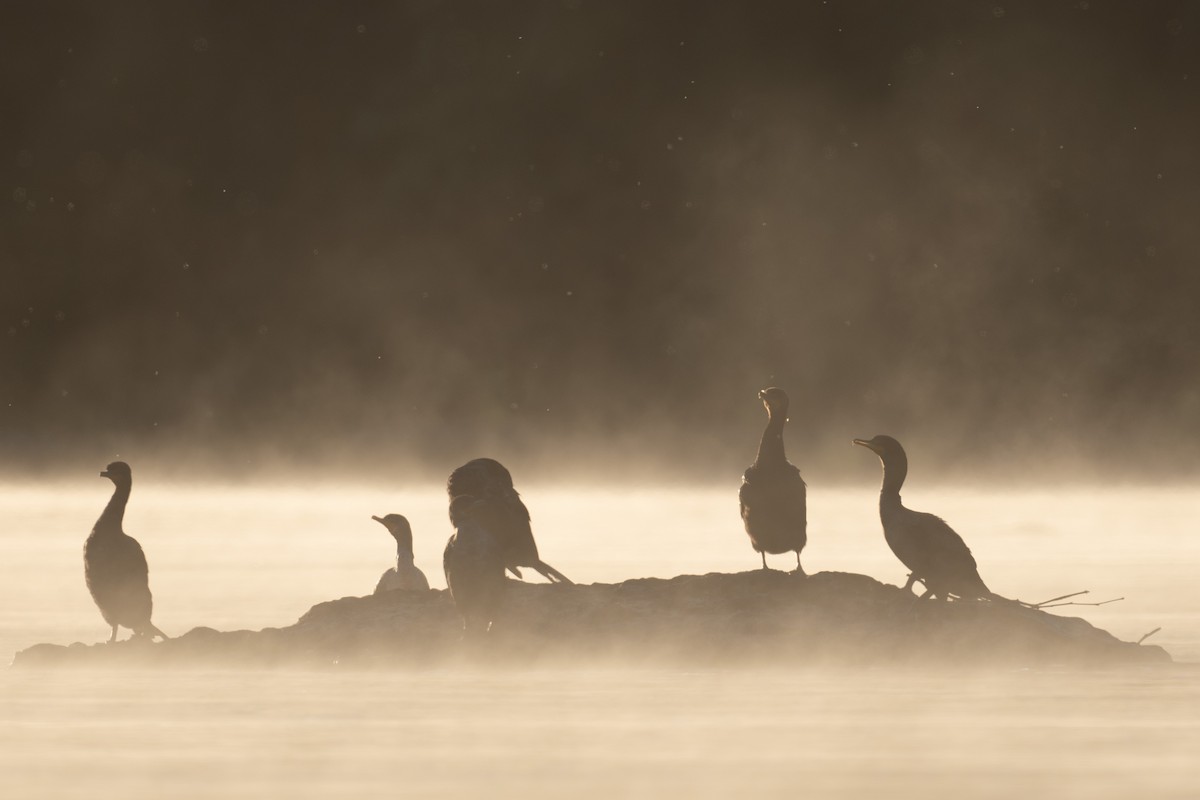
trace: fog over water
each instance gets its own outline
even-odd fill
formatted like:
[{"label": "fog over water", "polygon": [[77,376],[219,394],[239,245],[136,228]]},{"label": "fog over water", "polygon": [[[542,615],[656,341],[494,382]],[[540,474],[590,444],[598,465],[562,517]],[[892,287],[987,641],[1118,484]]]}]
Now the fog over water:
[{"label": "fog over water", "polygon": [[[846,669],[715,668],[595,670],[582,652],[577,666],[552,670],[196,671],[120,672],[11,670],[0,675],[0,765],[8,783],[39,797],[158,797],[167,785],[177,797],[317,797],[349,791],[360,797],[392,797],[398,792],[512,796],[655,796],[678,791],[709,798],[747,791],[790,798],[800,784],[823,797],[925,797],[944,792],[960,797],[1189,797],[1194,790],[1194,752],[1200,744],[1200,695],[1194,665],[1200,657],[1200,596],[1194,587],[1196,494],[1177,490],[977,492],[928,486],[905,493],[912,505],[942,512],[968,539],[992,588],[1034,601],[1087,587],[1097,599],[1125,595],[1125,601],[1098,608],[1068,609],[1130,641],[1160,626],[1154,640],[1190,664],[1168,669],[1118,671],[896,668],[888,663]],[[441,486],[405,490],[354,488],[171,487],[148,485],[135,491],[125,526],[148,550],[158,625],[175,636],[198,624],[227,629],[289,624],[315,601],[369,592],[395,552],[371,513],[403,510],[413,521],[417,564],[440,589],[439,551],[448,529]],[[543,555],[581,583],[639,576],[754,569],[758,561],[739,526],[732,490],[567,489],[532,485],[526,489]],[[0,536],[0,645],[7,653],[36,641],[101,641],[108,631],[83,586],[78,547],[108,489],[97,481],[0,492],[0,515],[25,536]],[[808,570],[856,570],[898,585],[905,571],[885,547],[874,505],[875,485],[856,488],[812,487]]]},{"label": "fog over water", "polygon": [[849,440],[890,433],[909,450],[908,506],[941,515],[967,540],[992,591],[1031,602],[1085,589],[1111,605],[1066,609],[1130,642],[1150,633],[1179,663],[1163,670],[838,669],[613,667],[541,669],[40,671],[0,671],[0,794],[46,798],[512,796],[1057,798],[1193,797],[1200,738],[1198,539],[1200,439],[1200,155],[1200,5],[1179,0],[804,0],[792,2],[211,2],[4,4],[0,9],[0,591],[0,659],[36,643],[102,642],[109,633],[84,584],[80,547],[113,489],[97,472],[117,458],[133,465],[133,489],[124,527],[147,551],[157,626],[176,637],[199,625],[230,630],[289,625],[316,602],[370,593],[396,547],[371,516],[402,512],[413,524],[416,563],[440,590],[449,470],[480,455],[504,461],[530,509],[542,557],[581,584],[756,569],[734,496],[766,422],[756,391],[775,384],[791,394],[786,450],[808,483],[807,571],[855,571],[900,586],[907,575],[879,530],[879,460]]}]

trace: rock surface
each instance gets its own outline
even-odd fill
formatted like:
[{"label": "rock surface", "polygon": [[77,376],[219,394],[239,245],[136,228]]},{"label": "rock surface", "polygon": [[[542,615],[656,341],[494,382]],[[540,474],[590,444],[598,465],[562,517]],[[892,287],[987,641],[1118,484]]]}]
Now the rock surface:
[{"label": "rock surface", "polygon": [[634,664],[799,666],[803,665],[952,664],[987,666],[1105,666],[1171,662],[1161,647],[1124,642],[1084,621],[1004,603],[922,601],[901,589],[858,574],[826,572],[804,578],[783,572],[758,570],[744,573],[629,580],[619,584],[565,585],[509,583],[505,608],[491,634],[481,641],[462,642],[459,621],[447,591],[395,592],[335,600],[316,605],[288,628],[223,632],[201,627],[166,642],[127,641],[114,644],[36,645],[17,654],[14,666],[201,666],[442,665],[464,660],[521,665],[558,664]]}]

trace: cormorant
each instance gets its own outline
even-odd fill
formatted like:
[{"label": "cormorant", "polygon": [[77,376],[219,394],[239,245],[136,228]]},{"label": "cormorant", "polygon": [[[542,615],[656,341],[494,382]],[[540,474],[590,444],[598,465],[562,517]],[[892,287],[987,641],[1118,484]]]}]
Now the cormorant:
[{"label": "cormorant", "polygon": [[739,495],[742,520],[753,547],[762,557],[762,569],[767,569],[765,555],[795,551],[797,562],[796,572],[803,575],[799,554],[806,544],[806,487],[799,470],[786,459],[782,437],[789,404],[788,396],[781,388],[769,387],[757,393],[768,413],[768,421],[762,436],[756,460],[744,473]]},{"label": "cormorant", "polygon": [[[509,471],[499,462],[489,458],[477,458],[455,469],[448,478],[447,491],[450,498],[467,497],[487,501],[487,505],[474,511],[476,518],[484,520],[488,529],[501,548],[506,568],[518,578],[522,578],[519,567],[531,567],[553,582],[572,583],[566,576],[540,559],[531,528],[529,512],[516,491]],[[450,509],[450,520],[454,526],[459,527],[452,501]]]},{"label": "cormorant", "polygon": [[506,582],[504,557],[500,543],[493,536],[485,521],[479,518],[479,512],[490,502],[467,496],[459,496],[452,499],[450,506],[457,531],[450,536],[444,551],[443,563],[447,584],[463,623],[464,636],[486,633],[490,628],[501,605]]},{"label": "cormorant", "polygon": [[109,643],[116,641],[119,625],[131,629],[136,637],[169,638],[151,623],[152,597],[148,584],[148,565],[142,549],[137,541],[123,532],[122,522],[132,483],[129,464],[118,461],[109,464],[99,476],[109,478],[116,485],[112,497],[84,544],[85,581],[104,619],[113,628]]},{"label": "cormorant", "polygon": [[412,545],[412,534],[410,524],[404,516],[397,514],[389,514],[384,517],[372,516],[372,519],[382,524],[396,541],[397,549],[396,566],[383,573],[375,587],[374,594],[395,590],[420,591],[429,591],[429,584],[423,572],[415,566]]},{"label": "cormorant", "polygon": [[884,471],[880,499],[880,515],[886,541],[894,553],[911,571],[904,590],[909,591],[917,580],[923,583],[927,590],[921,597],[933,596],[944,599],[951,595],[966,599],[1002,599],[992,593],[979,576],[976,562],[965,542],[945,521],[935,515],[911,510],[902,504],[899,492],[907,474],[908,463],[905,451],[897,440],[887,435],[878,435],[869,440],[854,439],[853,444],[869,448],[879,456]]}]

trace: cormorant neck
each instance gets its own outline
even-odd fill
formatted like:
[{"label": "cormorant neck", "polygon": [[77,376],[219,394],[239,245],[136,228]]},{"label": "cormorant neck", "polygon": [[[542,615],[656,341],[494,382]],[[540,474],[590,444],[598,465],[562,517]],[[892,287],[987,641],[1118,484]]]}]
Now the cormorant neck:
[{"label": "cormorant neck", "polygon": [[116,483],[112,497],[95,525],[95,529],[99,531],[110,531],[121,532],[124,513],[131,491],[131,482]]},{"label": "cormorant neck", "polygon": [[762,436],[755,464],[757,466],[775,463],[786,463],[786,458],[783,441],[783,431],[786,419],[786,412],[769,412],[769,419]]},{"label": "cormorant neck", "polygon": [[406,566],[411,566],[414,561],[414,555],[412,551],[411,543],[407,544],[397,539],[397,569]]},{"label": "cormorant neck", "polygon": [[887,460],[881,459],[883,466],[883,478],[881,490],[881,503],[886,501],[893,500],[898,504],[900,500],[899,492],[905,480],[908,466],[906,457],[902,455],[894,456]]}]

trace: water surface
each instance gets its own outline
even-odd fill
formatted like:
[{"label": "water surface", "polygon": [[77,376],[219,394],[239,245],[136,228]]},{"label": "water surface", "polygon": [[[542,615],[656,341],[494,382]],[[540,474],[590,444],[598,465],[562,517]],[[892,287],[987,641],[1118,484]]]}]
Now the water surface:
[{"label": "water surface", "polygon": [[[730,796],[913,797],[1193,797],[1200,738],[1200,691],[1193,668],[1112,672],[1002,671],[892,674],[883,667],[835,674],[778,670],[590,670],[582,653],[580,669],[539,672],[388,671],[95,673],[9,671],[0,676],[0,771],[22,797],[302,797],[458,794],[509,796]],[[441,489],[386,490],[243,487],[192,489],[136,485],[125,525],[148,552],[158,625],[174,635],[201,624],[226,629],[289,624],[316,601],[369,592],[391,556],[390,538],[369,515],[399,511],[413,520],[417,561],[435,587],[443,586],[439,553],[449,531]],[[1184,661],[1200,659],[1200,598],[1193,581],[1200,549],[1190,525],[1200,507],[1193,492],[1166,490],[1088,490],[1000,493],[939,489],[904,494],[911,507],[939,512],[966,537],[994,591],[1034,601],[1082,588],[1124,602],[1071,610],[1129,640],[1162,625],[1154,639]],[[750,569],[758,564],[741,531],[733,491],[524,488],[544,558],[580,582]],[[108,496],[107,484],[86,485],[0,489],[0,571],[0,645],[6,653],[39,641],[99,641],[108,633],[83,584],[79,548]],[[905,574],[881,540],[873,491],[811,487],[808,570],[856,570],[898,584]]]}]

